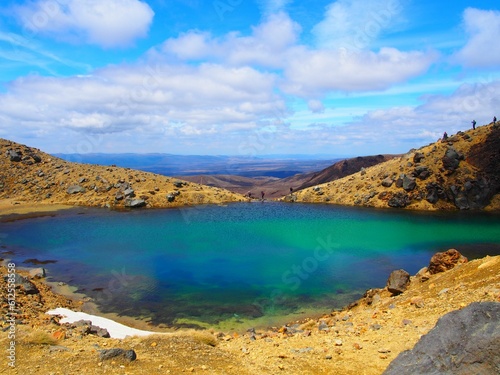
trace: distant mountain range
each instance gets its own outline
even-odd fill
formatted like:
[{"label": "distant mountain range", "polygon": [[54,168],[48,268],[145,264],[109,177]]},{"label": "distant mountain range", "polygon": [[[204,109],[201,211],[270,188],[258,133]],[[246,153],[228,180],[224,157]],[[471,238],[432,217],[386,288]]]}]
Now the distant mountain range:
[{"label": "distant mountain range", "polygon": [[107,166],[114,165],[119,167],[135,169],[169,176],[218,175],[234,175],[246,177],[258,177],[263,176],[268,177],[283,178],[295,175],[295,174],[322,170],[342,158],[323,159],[318,156],[294,155],[275,155],[260,157],[226,156],[205,156],[161,154],[103,154],[97,153],[95,154],[54,154],[66,161]]}]

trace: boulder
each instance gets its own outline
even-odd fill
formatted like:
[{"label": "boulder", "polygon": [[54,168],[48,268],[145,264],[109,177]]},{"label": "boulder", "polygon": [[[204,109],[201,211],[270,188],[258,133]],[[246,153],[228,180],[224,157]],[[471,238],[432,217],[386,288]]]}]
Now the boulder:
[{"label": "boulder", "polygon": [[168,202],[173,202],[175,199],[175,195],[171,193],[166,196],[168,197],[166,197]]},{"label": "boulder", "polygon": [[408,350],[401,353],[394,359],[383,374],[385,375],[434,374],[464,375],[473,374],[497,374],[500,367],[500,303],[494,302],[475,302],[462,309],[450,312],[439,319],[435,327],[420,339],[412,350]]},{"label": "boulder", "polygon": [[124,196],[127,197],[135,197],[135,193],[133,189],[130,187],[126,189],[123,192]]},{"label": "boulder", "polygon": [[413,159],[414,163],[420,163],[421,160],[425,158],[424,154],[420,152],[416,152],[418,153],[415,153]]},{"label": "boulder", "polygon": [[40,156],[36,154],[30,154],[31,158],[33,159],[35,163],[40,163],[42,160]]},{"label": "boulder", "polygon": [[469,260],[455,249],[450,249],[444,252],[439,252],[433,255],[428,266],[428,270],[430,274],[434,274],[446,271],[453,268],[458,264],[465,263]]},{"label": "boulder", "polygon": [[85,193],[85,188],[84,188],[79,185],[73,185],[69,187],[68,186],[67,193],[70,194]]},{"label": "boulder", "polygon": [[100,326],[90,325],[90,328],[89,333],[92,334],[96,335],[103,338],[110,338],[110,335],[107,329],[99,327]]},{"label": "boulder", "polygon": [[428,167],[426,166],[420,165],[422,166],[417,166],[414,171],[415,178],[416,177],[420,179],[423,180],[427,179],[430,175],[431,173]]},{"label": "boulder", "polygon": [[176,181],[173,183],[175,187],[180,188],[182,188],[184,185],[185,184],[181,181]]},{"label": "boulder", "polygon": [[404,192],[398,192],[392,196],[388,201],[388,205],[391,207],[396,208],[403,208],[409,205],[410,203],[410,199],[408,195]]},{"label": "boulder", "polygon": [[29,273],[30,277],[35,278],[42,278],[46,277],[46,273],[45,269],[40,267],[41,268],[36,268],[29,271]]},{"label": "boulder", "polygon": [[395,295],[403,293],[406,289],[410,281],[410,274],[404,270],[400,269],[401,270],[396,270],[391,273],[387,281],[386,286],[388,291]]},{"label": "boulder", "polygon": [[476,209],[481,209],[489,204],[491,193],[490,183],[484,178],[485,177],[467,181],[462,187],[454,185],[450,186],[450,192],[456,207],[461,210]]},{"label": "boulder", "polygon": [[402,184],[403,189],[407,191],[411,191],[415,189],[416,185],[416,181],[415,178],[405,175],[403,179],[403,186]]},{"label": "boulder", "polygon": [[[35,285],[30,281],[26,278],[16,273],[15,276],[14,284],[21,287],[21,291],[28,295],[31,294],[37,294],[40,292],[39,291]],[[6,275],[5,274],[4,279],[6,281],[8,280],[8,276]]]},{"label": "boulder", "polygon": [[445,154],[442,159],[443,167],[447,170],[452,171],[456,170],[459,166],[460,162],[463,158],[463,155],[462,155],[456,151],[453,147],[449,147],[445,153]]},{"label": "boulder", "polygon": [[121,357],[130,361],[134,361],[137,357],[137,356],[134,350],[126,350],[119,348],[116,348],[112,349],[108,349],[100,350],[99,357],[100,361],[104,360],[115,359],[119,357]]},{"label": "boulder", "polygon": [[20,162],[22,159],[22,153],[18,151],[12,150],[8,150],[7,153],[7,155],[10,159],[10,161],[15,162]]},{"label": "boulder", "polygon": [[146,206],[146,201],[142,199],[133,199],[129,198],[125,200],[125,207],[134,208],[138,208]]},{"label": "boulder", "polygon": [[382,179],[381,185],[388,188],[389,187],[391,187],[394,181],[389,177],[388,177],[383,180]]}]

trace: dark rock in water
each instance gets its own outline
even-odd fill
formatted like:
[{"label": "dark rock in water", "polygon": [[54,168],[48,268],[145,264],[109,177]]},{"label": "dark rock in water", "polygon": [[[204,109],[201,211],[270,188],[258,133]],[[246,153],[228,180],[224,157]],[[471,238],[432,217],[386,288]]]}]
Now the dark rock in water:
[{"label": "dark rock in water", "polygon": [[100,350],[99,356],[100,360],[104,360],[115,359],[118,357],[122,357],[130,361],[134,361],[137,357],[135,351],[133,350],[126,350],[119,348],[113,348],[115,349],[110,349]]},{"label": "dark rock in water", "polygon": [[85,193],[86,189],[78,185],[73,185],[69,187],[68,186],[67,193],[70,194]]},{"label": "dark rock in water", "polygon": [[410,201],[409,195],[403,192],[399,192],[395,194],[389,199],[388,204],[390,207],[397,208],[403,208],[409,205]]},{"label": "dark rock in water", "polygon": [[22,153],[14,150],[8,150],[7,153],[7,155],[10,159],[10,161],[15,162],[20,162],[22,159]]},{"label": "dark rock in water", "polygon": [[132,199],[128,198],[125,202],[125,207],[136,208],[138,208],[146,206],[146,201],[142,199]]},{"label": "dark rock in water", "polygon": [[469,260],[455,249],[450,249],[445,252],[439,252],[433,255],[431,259],[428,267],[428,271],[430,274],[434,274],[446,271],[453,268],[458,264],[465,263]]},{"label": "dark rock in water", "polygon": [[388,279],[386,284],[388,291],[395,295],[403,293],[406,289],[410,281],[410,274],[404,270],[400,269],[401,270],[396,270],[391,273]]},{"label": "dark rock in water", "polygon": [[405,175],[403,179],[403,186],[402,184],[403,189],[407,191],[411,191],[415,189],[416,185],[416,183],[415,178]]},{"label": "dark rock in water", "polygon": [[408,350],[401,353],[395,358],[383,374],[387,375],[424,374],[428,375],[437,374],[462,375],[477,374],[498,374],[500,369],[500,303],[494,302],[474,302],[463,309],[450,312],[439,319],[435,327],[420,339],[412,350]]}]

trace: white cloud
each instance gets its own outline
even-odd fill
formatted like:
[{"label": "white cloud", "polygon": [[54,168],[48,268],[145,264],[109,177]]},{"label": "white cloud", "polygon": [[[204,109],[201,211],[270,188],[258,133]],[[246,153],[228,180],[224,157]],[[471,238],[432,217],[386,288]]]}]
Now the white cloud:
[{"label": "white cloud", "polygon": [[314,113],[320,113],[324,112],[325,108],[322,102],[318,100],[309,100],[307,104],[310,111]]},{"label": "white cloud", "polygon": [[366,51],[354,53],[348,53],[344,50],[308,50],[304,48],[297,48],[289,60],[289,64],[284,71],[286,79],[282,86],[286,92],[303,97],[314,97],[321,96],[331,91],[343,91],[348,92],[378,90],[384,90],[397,83],[402,82],[424,73],[435,60],[436,56],[434,53],[413,52],[401,52],[392,48],[384,48],[377,52]]},{"label": "white cloud", "polygon": [[252,36],[242,36],[237,33],[229,33],[221,38],[214,38],[208,33],[196,31],[192,31],[175,38],[168,39],[160,48],[153,49],[150,54],[157,57],[161,55],[173,56],[181,60],[194,60],[209,59],[226,64],[242,66],[243,65],[256,65],[269,68],[279,68],[285,64],[287,51],[296,43],[300,30],[300,26],[283,13],[269,15],[266,21],[252,28]]},{"label": "white cloud", "polygon": [[399,147],[400,152],[432,142],[441,137],[445,130],[450,135],[458,131],[470,128],[470,124],[473,118],[480,125],[489,123],[500,106],[500,81],[496,80],[477,84],[463,84],[454,92],[450,95],[434,95],[426,97],[422,105],[414,107],[396,107],[383,110],[371,111],[359,119],[346,126],[342,132],[350,139],[356,134],[362,134],[366,144],[372,143],[387,149]]},{"label": "white cloud", "polygon": [[383,31],[400,22],[402,7],[401,0],[373,0],[369,1],[359,0],[339,0],[330,4],[327,8],[324,19],[314,27],[312,32],[316,39],[316,43],[319,48],[330,48],[334,49],[345,48],[351,50],[363,50],[369,47],[379,36]]},{"label": "white cloud", "polygon": [[456,60],[466,66],[471,67],[498,67],[500,64],[500,11],[486,10],[481,10],[473,8],[467,8],[464,12],[463,16],[466,33],[470,35],[467,43],[455,56]]},{"label": "white cloud", "polygon": [[85,134],[124,134],[145,130],[159,137],[172,133],[181,137],[186,136],[217,133],[222,138],[233,132],[239,132],[243,129],[253,129],[266,124],[267,119],[278,117],[286,110],[284,101],[274,93],[275,76],[247,67],[228,68],[214,64],[203,64],[198,67],[150,63],[140,65],[111,67],[94,72],[92,76],[66,78],[53,78],[34,76],[11,82],[9,93],[0,95],[0,105],[2,112],[0,118],[4,131],[13,134],[23,132],[27,133],[42,129],[47,132],[60,135],[69,131]]},{"label": "white cloud", "polygon": [[144,2],[137,0],[79,0],[67,1],[39,0],[31,4],[17,8],[16,12],[24,27],[31,33],[35,34],[39,33],[51,35],[58,39],[71,41],[77,43],[82,42],[98,45],[106,48],[126,46],[132,44],[137,38],[146,37],[154,15],[153,10]]}]

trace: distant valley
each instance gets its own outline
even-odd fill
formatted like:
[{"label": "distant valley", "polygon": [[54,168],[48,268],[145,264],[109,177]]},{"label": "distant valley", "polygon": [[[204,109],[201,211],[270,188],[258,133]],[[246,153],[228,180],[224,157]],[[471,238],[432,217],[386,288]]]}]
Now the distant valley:
[{"label": "distant valley", "polygon": [[346,159],[342,158],[321,159],[303,155],[258,157],[175,155],[167,154],[58,154],[57,156],[69,161],[92,164],[110,165],[141,170],[174,177],[201,184],[225,189],[242,194],[251,193],[253,197],[260,198],[263,191],[266,198],[276,198],[284,196],[290,192],[290,188],[295,191],[334,180],[358,172],[363,168],[367,168],[391,159],[393,155],[366,156]]}]

